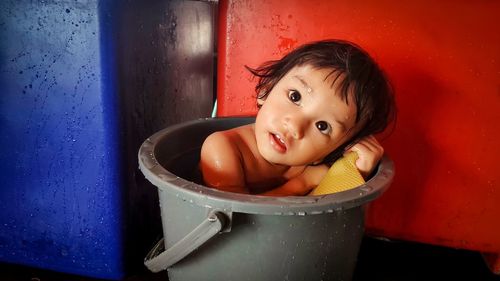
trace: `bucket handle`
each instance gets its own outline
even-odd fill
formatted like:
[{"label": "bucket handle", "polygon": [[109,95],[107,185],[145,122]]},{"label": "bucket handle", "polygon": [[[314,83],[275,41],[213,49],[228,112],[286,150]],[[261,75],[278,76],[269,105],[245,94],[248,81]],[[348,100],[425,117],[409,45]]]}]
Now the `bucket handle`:
[{"label": "bucket handle", "polygon": [[208,215],[202,222],[202,223],[195,228],[183,238],[168,249],[165,249],[164,242],[164,238],[160,239],[147,255],[144,261],[145,266],[151,271],[156,273],[165,270],[184,258],[211,238],[220,232],[224,228],[228,221],[228,217],[223,213],[219,211],[211,211]]}]

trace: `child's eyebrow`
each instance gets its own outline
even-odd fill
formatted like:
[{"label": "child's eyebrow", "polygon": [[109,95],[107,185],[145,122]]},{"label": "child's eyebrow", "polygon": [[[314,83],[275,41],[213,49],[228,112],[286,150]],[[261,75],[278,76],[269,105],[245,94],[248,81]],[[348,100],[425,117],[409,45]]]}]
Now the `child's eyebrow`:
[{"label": "child's eyebrow", "polygon": [[292,77],[294,78],[300,81],[300,82],[306,89],[308,93],[312,93],[313,91],[313,90],[301,76],[296,75]]},{"label": "child's eyebrow", "polygon": [[[301,76],[297,75],[296,75],[292,77],[296,79],[306,88],[306,89],[308,93],[312,93],[313,91],[313,90]],[[339,125],[340,125],[341,129],[341,131],[345,132],[347,127],[346,125],[343,121],[333,117],[332,120]]]}]

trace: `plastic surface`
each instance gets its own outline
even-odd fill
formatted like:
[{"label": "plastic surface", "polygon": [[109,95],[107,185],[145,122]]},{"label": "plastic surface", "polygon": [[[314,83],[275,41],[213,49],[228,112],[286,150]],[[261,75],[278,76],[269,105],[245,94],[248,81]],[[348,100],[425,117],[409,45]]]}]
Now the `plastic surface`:
[{"label": "plastic surface", "polygon": [[143,187],[147,183],[138,170],[137,151],[144,139],[161,128],[178,122],[209,116],[213,97],[213,55],[214,49],[213,4],[196,1],[133,1],[103,0],[50,1],[6,0],[0,2],[0,198],[0,262],[19,264],[62,272],[108,279],[120,279],[138,269],[143,270],[143,259],[161,228],[159,210],[156,191]]},{"label": "plastic surface", "polygon": [[303,43],[324,38],[341,38],[355,42],[368,51],[386,71],[395,89],[398,112],[397,124],[392,134],[383,140],[384,148],[394,161],[398,172],[391,187],[383,197],[371,204],[367,214],[367,232],[373,235],[495,253],[500,253],[500,225],[497,220],[500,213],[500,166],[497,159],[500,154],[498,122],[500,118],[500,74],[500,34],[497,27],[500,1],[415,1],[411,2],[391,0],[381,1],[266,1],[232,0],[221,1],[219,38],[218,103],[218,116],[252,115],[256,112],[254,86],[256,82],[245,69],[244,65],[255,67],[268,60],[277,59],[293,48]]},{"label": "plastic surface", "polygon": [[60,271],[106,278],[121,278],[124,272],[121,196],[117,187],[121,185],[120,172],[120,146],[118,141],[117,98],[107,67],[110,58],[106,48],[101,49],[100,36],[105,36],[106,30],[99,25],[100,13],[106,13],[106,6],[99,8],[96,1],[83,1],[76,3],[53,1],[43,3],[36,1],[0,1],[0,7],[2,36],[0,51],[0,185],[0,261],[39,267]]},{"label": "plastic surface", "polygon": [[320,196],[305,196],[271,197],[223,192],[198,184],[197,165],[202,142],[211,132],[227,129],[252,122],[253,118],[222,118],[193,121],[173,126],[156,133],[145,141],[139,151],[139,165],[146,178],[158,188],[166,250],[178,244],[205,220],[211,211],[221,211],[231,218],[229,231],[215,236],[169,269],[168,274],[171,281],[188,280],[349,280],[352,276],[364,228],[364,205],[379,196],[390,184],[394,173],[391,159],[384,158],[375,176],[364,185],[344,192]]},{"label": "plastic surface", "polygon": [[211,238],[222,230],[227,216],[217,210],[207,215],[209,216],[204,220],[195,228],[182,239],[168,249],[164,249],[164,239],[161,239],[146,257],[144,263],[149,270],[153,272],[159,272],[170,267],[187,256],[192,252],[208,241]]}]

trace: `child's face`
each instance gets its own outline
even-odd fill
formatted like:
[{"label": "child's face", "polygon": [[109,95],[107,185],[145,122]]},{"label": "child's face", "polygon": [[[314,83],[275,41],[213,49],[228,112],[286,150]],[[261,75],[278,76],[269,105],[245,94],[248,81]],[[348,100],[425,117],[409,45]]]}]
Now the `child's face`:
[{"label": "child's face", "polygon": [[317,69],[307,65],[295,67],[280,80],[266,98],[258,112],[255,125],[255,131],[257,144],[260,154],[268,161],[275,164],[294,166],[301,166],[319,162],[331,152],[353,136],[355,132],[355,124],[356,108],[354,100],[349,94],[349,104],[345,104],[337,90],[337,84],[332,86],[335,74],[325,79],[332,69]]}]

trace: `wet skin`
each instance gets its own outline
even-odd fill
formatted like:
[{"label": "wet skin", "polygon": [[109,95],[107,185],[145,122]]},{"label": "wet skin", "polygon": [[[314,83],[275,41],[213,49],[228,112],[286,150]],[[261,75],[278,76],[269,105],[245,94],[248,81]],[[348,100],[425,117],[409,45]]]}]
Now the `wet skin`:
[{"label": "wet skin", "polygon": [[[355,123],[356,109],[355,103],[349,95],[347,102],[342,99],[333,80],[332,69],[319,69],[306,65],[295,67],[280,80],[265,99],[258,101],[261,105],[254,124],[247,125],[224,131],[214,133],[207,138],[202,146],[200,166],[205,184],[225,191],[279,196],[292,195],[305,195],[318,184],[329,168],[325,165],[310,166],[314,163],[318,163],[327,155],[352,137],[360,125]],[[350,149],[358,152],[359,158],[356,164],[361,173],[366,176],[373,170],[383,154],[383,149],[374,137],[370,136],[360,141]]]}]

